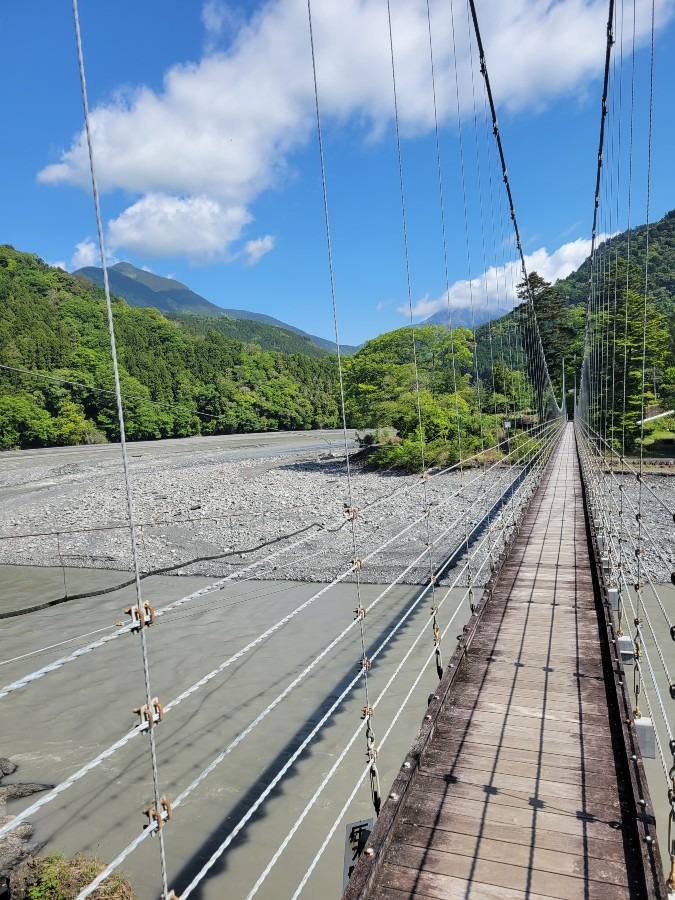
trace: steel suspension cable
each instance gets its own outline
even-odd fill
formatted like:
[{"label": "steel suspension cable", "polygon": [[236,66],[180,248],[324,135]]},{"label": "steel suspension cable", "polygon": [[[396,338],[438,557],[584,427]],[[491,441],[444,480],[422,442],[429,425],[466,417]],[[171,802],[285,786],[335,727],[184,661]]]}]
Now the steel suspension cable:
[{"label": "steel suspension cable", "polygon": [[[110,341],[115,391],[126,494],[132,557],[135,580],[141,651],[143,667],[146,709],[153,710],[146,632],[144,626],[145,608],[143,604],[138,553],[136,540],[134,504],[126,446],[125,424],[119,372],[104,238],[94,157],[78,7],[78,0],[72,0],[72,6],[83,107],[90,173],[104,285],[108,329]],[[162,805],[154,731],[149,721],[149,745],[154,804],[157,815],[161,816]],[[164,894],[168,893],[166,854],[162,830],[158,826],[159,840],[160,870]]]}]

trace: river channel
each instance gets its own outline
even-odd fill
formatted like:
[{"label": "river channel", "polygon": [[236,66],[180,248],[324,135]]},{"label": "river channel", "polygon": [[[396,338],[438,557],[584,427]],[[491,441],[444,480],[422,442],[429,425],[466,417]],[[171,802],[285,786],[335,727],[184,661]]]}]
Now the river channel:
[{"label": "river channel", "polygon": [[[140,638],[128,633],[2,699],[0,753],[21,765],[13,780],[59,783],[134,726],[133,709],[144,701]],[[335,587],[167,715],[156,731],[160,788],[168,798],[176,797],[293,679],[352,619],[357,600],[354,584]],[[164,829],[170,886],[179,892],[244,815],[356,671],[362,654],[358,628],[354,628],[299,686],[250,733],[181,805]],[[318,591],[321,585],[291,582],[251,581],[228,585],[164,615],[148,632],[152,692],[165,704]],[[152,790],[147,736],[139,736],[31,818],[39,841],[46,841],[48,850],[73,854],[80,850],[108,861],[141,832]],[[205,900],[245,897],[359,724],[365,699],[363,685],[358,685],[248,822],[194,895]],[[0,682],[3,686],[113,630],[133,598],[132,588],[90,599],[77,600],[42,612],[3,621],[0,656]],[[365,764],[365,735],[360,735],[257,895],[263,898],[291,897]],[[428,630],[377,708],[373,724],[378,743],[432,649],[428,599],[422,601],[374,663],[369,678],[371,704],[418,633]],[[5,566],[0,567],[0,610],[14,609],[63,594],[64,575],[71,593],[119,582],[122,572]],[[368,786],[364,783],[305,889],[306,898],[341,896],[346,823],[373,816]],[[421,721],[428,696],[437,682],[433,665],[426,670],[378,759],[383,791],[388,788]],[[159,897],[158,841],[153,837],[143,842],[122,866],[142,900]],[[375,648],[414,600],[416,588],[397,587],[366,617],[366,647]],[[156,576],[143,582],[143,597],[159,608],[209,583],[208,578]],[[443,624],[456,614],[448,636],[450,647],[466,616],[456,589],[443,606]],[[383,588],[365,584],[361,600],[370,603]],[[13,802],[8,812],[17,812],[37,798]]]}]

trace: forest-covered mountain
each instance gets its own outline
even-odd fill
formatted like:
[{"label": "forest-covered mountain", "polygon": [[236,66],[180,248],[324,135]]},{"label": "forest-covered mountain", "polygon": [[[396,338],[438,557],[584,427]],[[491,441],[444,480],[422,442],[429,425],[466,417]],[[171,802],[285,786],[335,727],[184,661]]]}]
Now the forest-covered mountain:
[{"label": "forest-covered mountain", "polygon": [[[332,354],[336,352],[335,342],[308,333],[271,316],[246,310],[220,307],[175,280],[162,277],[138,268],[127,262],[121,262],[107,268],[111,292],[133,306],[157,309],[165,315],[190,315],[230,320],[230,325],[218,330],[235,340],[253,341],[264,349],[279,350],[283,352],[304,352],[315,355],[310,344]],[[103,273],[100,267],[84,267],[73,273],[75,277],[91,281],[103,287]],[[279,334],[280,330],[304,339],[304,344],[289,341]],[[341,344],[341,351],[347,355],[356,351],[356,347]],[[250,325],[257,322],[257,329]]]},{"label": "forest-covered mountain", "polygon": [[[647,226],[643,225],[618,234],[601,245],[598,252],[602,254],[608,253],[610,259],[623,259],[644,274],[646,258],[647,234],[649,242],[648,291],[658,311],[667,317],[671,330],[675,335],[675,210],[671,210],[660,220]],[[590,257],[574,273],[556,282],[556,287],[571,305],[586,305],[588,293]]]},{"label": "forest-covered mountain", "polygon": [[[169,321],[155,309],[135,307],[116,297],[113,306],[128,436],[132,440],[232,432],[333,427],[339,422],[336,389],[337,371],[334,356],[266,351],[255,344],[233,340],[215,328],[207,328],[199,317],[188,317],[191,322]],[[117,439],[118,430],[103,290],[46,264],[36,256],[0,245],[0,449],[82,443]]]}]

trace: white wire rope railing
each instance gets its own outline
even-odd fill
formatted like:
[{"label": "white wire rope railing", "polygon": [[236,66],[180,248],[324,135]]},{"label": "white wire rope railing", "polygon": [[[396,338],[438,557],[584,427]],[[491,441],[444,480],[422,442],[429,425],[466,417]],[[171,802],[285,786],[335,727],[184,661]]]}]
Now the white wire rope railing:
[{"label": "white wire rope railing", "polygon": [[[351,680],[256,800],[225,840],[208,865],[211,868],[275,787],[358,682],[364,675],[359,671]],[[142,840],[156,829],[156,825],[147,829],[124,849],[94,881],[78,896],[78,900],[84,900],[138,847]],[[532,481],[538,481],[543,469],[542,459],[547,459],[555,445],[558,434],[554,434],[546,445],[539,449],[537,461],[527,478],[521,481],[516,490],[522,493],[525,503],[533,491]],[[227,754],[255,726],[252,724],[223,752],[180,794],[176,798],[172,805],[173,810],[179,807],[204,779],[211,773]],[[429,584],[419,595],[369,658],[372,662],[381,653],[429,591]],[[478,546],[483,547],[490,539],[491,530],[498,532],[502,524],[495,518]],[[452,587],[456,586],[469,565],[467,560],[453,582]],[[490,556],[486,556],[481,565],[481,569],[488,564]],[[357,736],[365,726],[365,720],[358,730]],[[186,897],[187,893],[183,892],[180,897]],[[195,889],[196,883],[189,890]]]}]

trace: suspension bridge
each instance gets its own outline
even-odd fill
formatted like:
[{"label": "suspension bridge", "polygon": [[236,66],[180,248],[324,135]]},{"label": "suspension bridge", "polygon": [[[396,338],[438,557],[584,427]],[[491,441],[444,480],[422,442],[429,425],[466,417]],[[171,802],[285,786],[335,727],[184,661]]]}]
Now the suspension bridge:
[{"label": "suspension bridge", "polygon": [[[72,527],[0,536],[6,541],[53,540],[64,577],[65,596],[1,613],[12,646],[0,661],[13,674],[0,690],[6,734],[23,727],[31,743],[48,742],[49,717],[40,694],[56,684],[58,710],[78,747],[57,744],[64,775],[0,822],[0,842],[34,825],[39,840],[105,844],[105,862],[77,898],[98,897],[112,875],[131,867],[144,897],[339,896],[337,867],[345,848],[344,898],[665,898],[675,891],[672,701],[675,696],[671,648],[675,629],[662,583],[674,566],[660,536],[674,517],[645,460],[643,439],[649,401],[649,244],[638,284],[611,242],[597,239],[618,229],[620,207],[627,205],[630,235],[635,113],[635,5],[609,3],[593,216],[584,348],[578,390],[553,387],[526,265],[475,2],[453,5],[451,41],[465,27],[475,70],[472,123],[463,122],[455,67],[460,180],[466,221],[469,201],[469,133],[475,136],[474,179],[479,198],[484,271],[490,251],[505,303],[522,277],[524,300],[497,324],[473,328],[472,359],[461,363],[452,341],[444,362],[453,389],[457,461],[431,465],[425,458],[421,349],[413,320],[405,171],[398,115],[396,35],[386,0],[405,268],[410,312],[410,367],[422,472],[365,497],[351,453],[342,391],[343,448],[337,506],[319,522],[302,520],[257,546],[154,568],[143,564],[144,536],[164,522],[143,522],[136,512],[137,479],[124,431],[125,398],[120,385],[77,2],[73,0],[74,23],[113,362],[127,522],[85,530]],[[63,554],[80,540],[116,540],[118,531],[129,537],[129,583],[69,596]],[[307,3],[308,51],[311,56],[330,293],[339,363],[338,303],[329,216],[330,172],[325,160],[311,2]],[[148,601],[148,577],[235,555],[237,566],[166,603]],[[322,584],[292,585],[278,601],[259,610],[251,603],[264,580],[329,552],[335,577]],[[433,22],[427,5],[439,189],[439,220],[449,289],[441,138],[436,107]],[[44,646],[30,616],[61,615],[76,633]],[[127,610],[110,604],[100,620],[88,603],[107,591],[116,605],[122,588],[132,590]],[[648,228],[654,53],[652,6],[646,220]],[[487,297],[487,286],[473,276],[466,225],[472,315]],[[460,407],[461,390],[477,392],[477,418],[468,424]],[[384,584],[366,574],[395,565],[397,574]],[[629,334],[629,305],[638,296],[638,332]],[[207,520],[197,513],[174,527],[193,529]],[[508,374],[500,392],[495,385],[498,363]],[[240,696],[227,692],[237,676]]]}]

